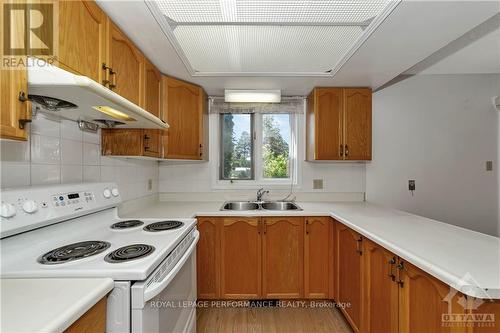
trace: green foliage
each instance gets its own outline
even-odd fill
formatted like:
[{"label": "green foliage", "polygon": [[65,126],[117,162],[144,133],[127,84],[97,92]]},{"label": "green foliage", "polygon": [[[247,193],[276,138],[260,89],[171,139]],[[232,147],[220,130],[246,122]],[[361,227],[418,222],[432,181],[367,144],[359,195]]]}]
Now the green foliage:
[{"label": "green foliage", "polygon": [[263,163],[264,161],[263,170],[263,176],[266,178],[288,178],[289,176],[288,168],[289,156],[289,146],[282,136],[278,125],[273,117],[268,115],[264,115],[263,120]]}]

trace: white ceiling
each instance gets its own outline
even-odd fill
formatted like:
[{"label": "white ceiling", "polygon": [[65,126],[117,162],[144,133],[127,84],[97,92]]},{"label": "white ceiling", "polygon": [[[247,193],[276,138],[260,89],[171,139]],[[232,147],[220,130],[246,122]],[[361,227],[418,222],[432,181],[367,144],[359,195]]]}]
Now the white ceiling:
[{"label": "white ceiling", "polygon": [[106,13],[123,29],[145,54],[163,73],[199,84],[204,87],[209,95],[223,95],[223,89],[281,89],[284,95],[306,95],[314,86],[367,86],[375,88],[379,87],[410,68],[414,65],[500,11],[499,1],[403,1],[347,61],[333,77],[320,77],[298,76],[291,77],[261,76],[235,76],[201,77],[192,76],[144,2],[140,1],[118,1],[96,0]]},{"label": "white ceiling", "polygon": [[500,28],[499,28],[466,46],[460,50],[452,54],[433,65],[422,71],[418,74],[463,74],[486,73],[500,73]]}]

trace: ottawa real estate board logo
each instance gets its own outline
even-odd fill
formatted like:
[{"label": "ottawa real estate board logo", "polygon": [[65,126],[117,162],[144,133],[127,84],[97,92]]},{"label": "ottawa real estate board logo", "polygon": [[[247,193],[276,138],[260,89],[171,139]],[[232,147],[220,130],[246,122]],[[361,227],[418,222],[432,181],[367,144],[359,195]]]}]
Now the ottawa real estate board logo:
[{"label": "ottawa real estate board logo", "polygon": [[48,63],[53,63],[56,59],[57,50],[58,24],[57,2],[52,1],[46,2],[42,1],[33,2],[27,1],[20,2],[18,1],[14,2],[2,1],[1,13],[2,25],[1,43],[2,51],[2,69],[22,69],[28,66],[27,57],[42,59]]}]

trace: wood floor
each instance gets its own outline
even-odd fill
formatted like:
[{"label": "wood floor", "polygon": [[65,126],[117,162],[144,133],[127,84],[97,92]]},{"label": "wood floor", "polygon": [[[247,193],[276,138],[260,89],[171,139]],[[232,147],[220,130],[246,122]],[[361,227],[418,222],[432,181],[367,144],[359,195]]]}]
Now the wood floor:
[{"label": "wood floor", "polygon": [[197,333],[219,333],[228,332],[235,333],[258,332],[266,333],[271,332],[287,332],[296,333],[302,332],[349,333],[353,332],[338,309],[332,308],[297,308],[275,307],[250,307],[228,308],[209,308],[197,308]]}]

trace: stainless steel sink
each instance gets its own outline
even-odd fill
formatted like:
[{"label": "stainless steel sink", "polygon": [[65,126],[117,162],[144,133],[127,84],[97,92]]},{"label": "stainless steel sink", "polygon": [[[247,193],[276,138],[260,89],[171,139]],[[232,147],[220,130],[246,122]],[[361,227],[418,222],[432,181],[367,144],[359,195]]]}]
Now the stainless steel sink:
[{"label": "stainless steel sink", "polygon": [[258,204],[254,202],[234,201],[235,202],[225,202],[221,209],[222,210],[242,211],[253,210],[257,210],[260,208],[259,204]]},{"label": "stainless steel sink", "polygon": [[261,204],[262,209],[269,210],[277,210],[281,211],[294,210],[302,210],[299,206],[294,203],[290,202],[265,202]]},{"label": "stainless steel sink", "polygon": [[260,210],[287,211],[296,210],[294,211],[303,210],[299,206],[294,203],[290,202],[264,202],[260,203],[256,202],[240,201],[231,201],[229,202],[225,202],[221,208],[222,211],[237,211]]}]

